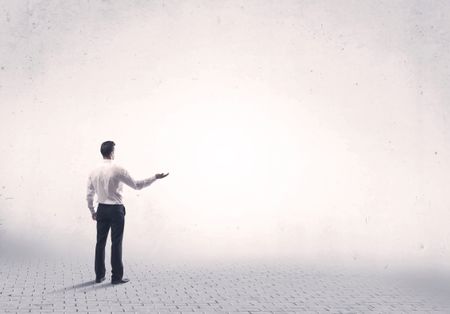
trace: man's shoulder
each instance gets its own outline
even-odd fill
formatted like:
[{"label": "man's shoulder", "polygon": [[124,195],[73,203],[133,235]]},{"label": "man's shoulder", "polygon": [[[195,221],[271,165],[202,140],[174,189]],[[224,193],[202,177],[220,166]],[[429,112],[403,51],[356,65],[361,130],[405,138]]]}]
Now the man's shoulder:
[{"label": "man's shoulder", "polygon": [[114,172],[119,174],[125,172],[126,172],[126,171],[125,167],[122,164],[116,163],[112,164],[111,165],[111,170],[112,168]]},{"label": "man's shoulder", "polygon": [[[109,173],[111,176],[111,172],[114,175],[120,175],[127,172],[126,168],[121,164],[119,163],[114,162],[107,165],[104,164],[106,163],[98,163],[89,173],[89,177],[93,177],[94,176]],[[105,173],[105,169],[110,169],[108,170]]]},{"label": "man's shoulder", "polygon": [[92,167],[90,171],[89,172],[89,177],[92,177],[90,176],[94,175],[97,171],[98,173],[99,165],[95,165],[95,167]]}]

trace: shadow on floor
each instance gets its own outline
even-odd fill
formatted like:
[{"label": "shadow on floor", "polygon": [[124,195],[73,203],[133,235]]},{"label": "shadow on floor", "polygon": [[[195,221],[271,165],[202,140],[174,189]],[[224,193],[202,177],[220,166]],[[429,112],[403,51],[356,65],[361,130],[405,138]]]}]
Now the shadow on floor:
[{"label": "shadow on floor", "polygon": [[100,284],[96,284],[95,280],[85,282],[74,285],[73,285],[61,288],[60,289],[49,292],[49,294],[67,292],[67,291],[76,290],[80,290],[87,291],[88,289],[86,288],[90,288],[89,290],[96,290],[101,288],[105,288],[111,286],[112,286],[112,284],[108,282],[104,282]]}]

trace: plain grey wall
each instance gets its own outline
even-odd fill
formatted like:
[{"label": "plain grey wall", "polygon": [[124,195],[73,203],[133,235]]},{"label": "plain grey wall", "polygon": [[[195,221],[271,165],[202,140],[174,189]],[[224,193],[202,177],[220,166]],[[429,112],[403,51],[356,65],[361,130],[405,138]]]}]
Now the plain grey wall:
[{"label": "plain grey wall", "polygon": [[450,257],[449,165],[449,92],[450,4],[445,1],[27,1],[2,1],[0,5],[0,154],[0,210],[3,232],[29,238],[77,242],[91,249],[95,235],[95,224],[90,218],[85,199],[85,185],[88,172],[100,159],[99,144],[107,139],[116,141],[116,157],[138,180],[160,172],[170,172],[169,177],[140,192],[125,188],[126,220],[125,251],[144,246],[144,255],[200,258],[215,256],[242,257],[294,257],[385,265],[392,263],[446,264]]}]

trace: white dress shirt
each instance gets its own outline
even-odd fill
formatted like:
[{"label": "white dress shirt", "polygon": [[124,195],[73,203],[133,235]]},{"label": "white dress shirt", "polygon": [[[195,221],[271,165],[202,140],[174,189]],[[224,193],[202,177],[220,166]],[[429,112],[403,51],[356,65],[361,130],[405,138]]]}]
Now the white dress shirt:
[{"label": "white dress shirt", "polygon": [[89,175],[87,185],[87,198],[88,207],[92,214],[95,213],[94,204],[94,195],[97,194],[97,202],[105,204],[122,204],[122,193],[123,183],[136,190],[139,190],[150,185],[152,183],[157,179],[155,175],[149,178],[142,180],[136,180],[131,177],[127,170],[110,159],[103,159],[103,162],[96,167]]}]

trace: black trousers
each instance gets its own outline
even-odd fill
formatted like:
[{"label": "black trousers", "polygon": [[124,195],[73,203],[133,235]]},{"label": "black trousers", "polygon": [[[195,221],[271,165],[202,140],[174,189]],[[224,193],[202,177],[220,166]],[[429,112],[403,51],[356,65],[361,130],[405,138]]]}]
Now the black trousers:
[{"label": "black trousers", "polygon": [[97,279],[104,277],[106,272],[105,265],[105,247],[110,227],[111,229],[111,261],[112,273],[111,280],[118,280],[122,279],[123,275],[122,250],[122,243],[126,211],[125,210],[125,206],[121,204],[105,204],[99,203],[97,209],[97,238],[95,254],[95,271]]}]

